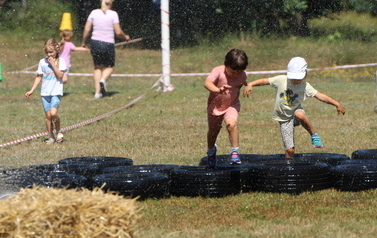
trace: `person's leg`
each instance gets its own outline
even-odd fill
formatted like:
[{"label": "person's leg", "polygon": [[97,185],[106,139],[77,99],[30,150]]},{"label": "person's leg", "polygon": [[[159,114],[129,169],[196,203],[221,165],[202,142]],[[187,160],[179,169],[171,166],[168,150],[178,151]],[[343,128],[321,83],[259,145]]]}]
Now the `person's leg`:
[{"label": "person's leg", "polygon": [[58,115],[58,109],[56,108],[51,108],[50,113],[51,120],[52,126],[52,130],[53,132],[54,128],[57,133],[60,132],[61,127],[60,126],[60,117]]},{"label": "person's leg", "polygon": [[295,117],[299,122],[308,132],[311,136],[311,142],[314,148],[322,148],[323,146],[321,139],[318,134],[317,134],[315,129],[311,122],[307,116],[304,110],[300,109],[298,110],[296,110],[294,114]]},{"label": "person's leg", "polygon": [[222,127],[223,116],[215,116],[208,114],[208,122],[207,143],[207,152],[208,166],[213,169],[216,165],[216,154],[217,150],[215,142],[216,144],[217,137]]},{"label": "person's leg", "polygon": [[316,133],[315,129],[311,122],[307,116],[304,110],[296,110],[294,114],[295,117],[299,120],[301,125],[307,130],[310,135]]},{"label": "person's leg", "polygon": [[110,77],[113,72],[114,72],[114,68],[112,67],[108,67],[106,68],[102,71],[102,75],[101,79],[105,80],[106,83],[107,81]]},{"label": "person's leg", "polygon": [[52,124],[52,120],[51,116],[50,111],[46,111],[45,114],[46,129],[48,133],[48,137],[50,138],[54,138],[53,132],[52,128],[53,128]]},{"label": "person's leg", "polygon": [[208,149],[213,149],[215,146],[215,142],[216,144],[217,137],[222,127],[223,116],[218,116],[208,115],[208,126],[207,139],[207,143]]},{"label": "person's leg", "polygon": [[230,164],[241,164],[241,162],[239,154],[239,140],[238,119],[238,112],[235,108],[231,107],[227,110],[227,111],[224,116],[224,119],[228,133],[229,139],[231,146]]},{"label": "person's leg", "polygon": [[99,83],[102,77],[102,71],[103,67],[101,66],[95,66],[93,76],[94,83],[95,95],[99,95],[101,92],[100,83]]},{"label": "person's leg", "polygon": [[294,133],[294,119],[291,119],[291,120],[283,122],[279,122],[282,141],[285,149],[285,157],[287,158],[291,158],[293,157],[295,152]]},{"label": "person's leg", "polygon": [[225,119],[225,122],[229,137],[229,142],[230,140],[231,147],[236,148],[234,147],[239,147],[239,137],[238,124],[236,120],[232,118],[229,118]]}]

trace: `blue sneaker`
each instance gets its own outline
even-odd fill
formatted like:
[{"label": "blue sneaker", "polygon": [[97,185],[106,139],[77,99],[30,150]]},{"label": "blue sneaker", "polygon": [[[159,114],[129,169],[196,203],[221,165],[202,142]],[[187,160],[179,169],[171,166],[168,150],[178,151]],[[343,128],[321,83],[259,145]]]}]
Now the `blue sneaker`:
[{"label": "blue sneaker", "polygon": [[240,161],[239,153],[237,151],[233,151],[231,154],[230,164],[234,165],[241,164],[241,159]]},{"label": "blue sneaker", "polygon": [[321,139],[317,134],[313,134],[311,137],[311,141],[314,148],[323,148],[323,145]]},{"label": "blue sneaker", "polygon": [[216,165],[216,156],[217,148],[215,145],[215,148],[214,153],[209,154],[207,151],[208,166],[211,168],[214,168]]}]

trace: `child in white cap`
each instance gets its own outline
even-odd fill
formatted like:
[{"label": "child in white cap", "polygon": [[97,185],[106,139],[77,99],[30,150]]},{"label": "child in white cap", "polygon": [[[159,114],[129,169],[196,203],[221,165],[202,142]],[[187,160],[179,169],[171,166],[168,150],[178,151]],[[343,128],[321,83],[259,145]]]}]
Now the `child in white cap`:
[{"label": "child in white cap", "polygon": [[289,158],[294,156],[295,151],[294,134],[294,126],[302,125],[308,132],[311,136],[311,142],[314,148],[322,148],[323,146],[321,139],[317,133],[311,122],[302,108],[301,103],[308,97],[314,97],[321,101],[332,105],[336,107],[338,114],[345,114],[345,108],[340,103],[326,95],[317,91],[309,83],[304,81],[307,74],[307,63],[304,58],[298,57],[293,57],[287,65],[287,75],[281,75],[269,78],[263,78],[250,82],[244,90],[243,95],[248,98],[252,92],[253,86],[257,86],[270,85],[276,89],[276,95],[273,115],[273,119],[279,122],[282,139],[285,150],[285,157]]}]

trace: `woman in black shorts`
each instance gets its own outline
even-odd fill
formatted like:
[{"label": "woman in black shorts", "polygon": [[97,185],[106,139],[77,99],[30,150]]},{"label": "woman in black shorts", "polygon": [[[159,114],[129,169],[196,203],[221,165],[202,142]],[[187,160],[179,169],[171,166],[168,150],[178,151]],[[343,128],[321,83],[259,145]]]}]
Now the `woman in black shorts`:
[{"label": "woman in black shorts", "polygon": [[91,53],[94,64],[94,76],[93,74],[95,93],[94,98],[101,98],[106,95],[106,86],[108,78],[110,77],[114,70],[115,62],[115,45],[114,34],[118,37],[125,40],[130,40],[130,37],[124,33],[120,26],[119,17],[116,11],[111,10],[112,4],[114,0],[101,0],[101,8],[93,10],[90,14],[85,25],[83,35],[82,46],[86,45],[90,33],[92,30],[91,42]]}]

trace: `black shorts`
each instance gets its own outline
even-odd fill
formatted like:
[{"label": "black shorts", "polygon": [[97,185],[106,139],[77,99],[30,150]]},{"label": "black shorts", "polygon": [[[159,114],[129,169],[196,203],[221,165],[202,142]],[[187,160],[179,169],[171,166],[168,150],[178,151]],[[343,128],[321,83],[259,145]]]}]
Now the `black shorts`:
[{"label": "black shorts", "polygon": [[93,60],[94,66],[113,67],[115,66],[115,47],[114,43],[105,42],[96,40],[91,40],[91,53]]}]

